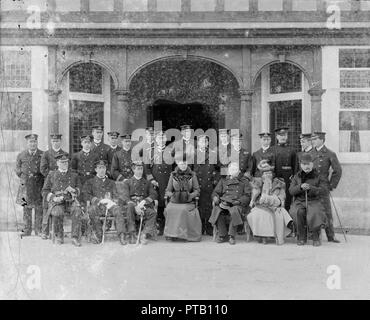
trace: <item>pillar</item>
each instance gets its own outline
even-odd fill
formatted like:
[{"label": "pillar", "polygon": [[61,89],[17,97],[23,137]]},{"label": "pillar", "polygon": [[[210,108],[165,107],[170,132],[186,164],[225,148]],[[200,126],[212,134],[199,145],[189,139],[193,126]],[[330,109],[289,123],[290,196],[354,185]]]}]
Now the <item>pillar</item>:
[{"label": "pillar", "polygon": [[308,92],[311,97],[311,130],[312,132],[317,131],[321,131],[322,129],[322,109],[321,105],[322,99],[322,95],[326,90],[319,88],[312,88],[308,90]]},{"label": "pillar", "polygon": [[252,96],[254,92],[254,91],[250,89],[246,90],[241,88],[240,93],[241,97],[240,114],[240,131],[242,134],[244,139],[243,140],[243,146],[247,151],[251,152],[252,138],[251,140],[252,132]]},{"label": "pillar", "polygon": [[48,109],[49,118],[48,129],[49,135],[52,133],[59,133],[59,95],[63,92],[59,89],[49,89],[47,90],[46,90],[48,94],[49,110]]},{"label": "pillar", "polygon": [[129,90],[119,89],[114,91],[117,97],[117,109],[122,117],[122,133],[129,133],[130,128],[129,127],[129,118],[128,120],[129,115],[128,106],[129,108],[128,100]]}]

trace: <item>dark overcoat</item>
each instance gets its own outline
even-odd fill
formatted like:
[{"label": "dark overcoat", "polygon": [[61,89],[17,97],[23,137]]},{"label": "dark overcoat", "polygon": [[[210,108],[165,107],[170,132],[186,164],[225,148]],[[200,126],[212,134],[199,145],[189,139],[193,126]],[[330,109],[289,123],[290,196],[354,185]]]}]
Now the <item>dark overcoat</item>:
[{"label": "dark overcoat", "polygon": [[133,176],[132,167],[131,149],[127,151],[123,149],[120,150],[115,153],[114,154],[112,160],[111,169],[110,171],[112,175],[112,178],[116,181],[120,181],[122,180],[131,178]]}]

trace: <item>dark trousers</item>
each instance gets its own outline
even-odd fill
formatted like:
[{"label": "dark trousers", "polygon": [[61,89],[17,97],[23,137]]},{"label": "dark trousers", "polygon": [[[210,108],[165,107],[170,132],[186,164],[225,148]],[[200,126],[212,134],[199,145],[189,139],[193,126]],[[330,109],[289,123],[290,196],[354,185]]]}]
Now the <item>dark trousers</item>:
[{"label": "dark trousers", "polygon": [[235,237],[236,233],[237,227],[232,225],[231,221],[231,217],[228,211],[223,210],[220,214],[217,220],[217,224],[218,232],[220,237],[224,237],[227,235]]},{"label": "dark trousers", "polygon": [[333,220],[332,212],[331,208],[330,195],[331,194],[327,193],[322,197],[322,203],[324,207],[325,211],[325,214],[327,218],[327,225],[325,228],[326,235],[328,239],[328,240],[333,239],[335,235],[334,231]]},{"label": "dark trousers", "polygon": [[[300,240],[307,241],[307,217],[306,208],[299,208],[297,212],[297,240]],[[313,233],[312,234],[312,240],[315,241],[319,240],[320,230],[320,228],[316,228],[315,230],[308,230]]]},{"label": "dark trousers", "polygon": [[[24,233],[30,235],[32,232],[32,208],[25,207],[24,206],[23,211],[24,232]],[[42,224],[43,212],[42,205],[36,205],[34,209],[35,209],[35,213],[34,230],[36,235],[37,235],[41,232]]]},{"label": "dark trousers", "polygon": [[66,209],[64,204],[59,205],[55,205],[51,210],[51,214],[54,224],[54,230],[56,237],[63,238],[64,235],[63,226],[64,215],[69,213],[72,223],[72,238],[77,238],[78,240],[81,236],[81,222],[82,212],[81,208],[77,206],[73,206],[73,205]]},{"label": "dark trousers", "polygon": [[165,221],[164,212],[165,207],[159,207],[158,205],[157,216],[157,222],[159,226],[159,227],[163,229],[165,225]]},{"label": "dark trousers", "polygon": [[[144,213],[143,222],[143,228],[142,233],[145,234],[149,234],[153,236],[156,236],[156,222],[157,214],[153,208],[151,207],[146,207],[146,209]],[[140,216],[136,214],[135,209],[135,205],[131,203],[127,205],[127,212],[128,232],[131,233],[136,233],[136,229],[135,220],[140,220]]]},{"label": "dark trousers", "polygon": [[[105,209],[102,207],[94,205],[91,205],[88,210],[89,215],[91,220],[92,227],[98,238],[101,239],[103,231],[103,221],[100,220],[100,217],[105,217]],[[115,217],[117,234],[119,237],[121,233],[126,233],[126,227],[125,218],[122,211],[122,208],[117,205],[113,207],[108,210],[108,216],[112,216]]]}]

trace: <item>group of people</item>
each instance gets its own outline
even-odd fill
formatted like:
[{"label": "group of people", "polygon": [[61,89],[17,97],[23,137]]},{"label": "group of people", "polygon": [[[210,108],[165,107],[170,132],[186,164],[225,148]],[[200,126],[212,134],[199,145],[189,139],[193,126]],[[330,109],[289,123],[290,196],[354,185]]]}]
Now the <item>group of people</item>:
[{"label": "group of people", "polygon": [[[51,225],[58,244],[64,243],[63,217],[69,215],[72,221],[72,245],[81,246],[82,235],[92,233],[91,242],[101,243],[104,232],[111,226],[101,217],[114,216],[117,235],[122,245],[139,241],[143,244],[162,235],[169,241],[200,241],[204,234],[212,235],[217,232],[217,242],[235,244],[236,234],[248,232],[262,243],[267,243],[271,237],[280,245],[286,237],[297,235],[297,245],[304,245],[311,237],[315,246],[321,245],[320,232],[324,227],[329,242],[340,242],[335,238],[330,201],[330,191],[337,187],[341,176],[341,167],[335,154],[325,146],[325,133],[301,134],[300,138],[302,149],[298,154],[288,143],[288,127],[275,129],[276,144],[271,146],[272,134],[267,132],[259,134],[262,147],[252,154],[242,148],[242,134],[232,134],[230,129],[219,129],[218,150],[211,148],[207,134],[199,135],[194,143],[193,131],[188,124],[181,127],[181,138],[169,144],[165,132],[146,127],[146,138],[138,157],[134,157],[130,133],[122,135],[116,131],[108,132],[109,144],[103,143],[103,125],[92,126],[92,132],[81,136],[81,150],[70,157],[61,147],[62,134],[50,135],[51,148],[44,152],[38,149],[38,136],[34,134],[26,135],[27,148],[17,156],[16,173],[21,180],[16,202],[24,207],[24,237],[32,234],[32,208],[35,212],[34,232],[43,239],[49,239]],[[173,157],[173,163],[163,160]],[[220,158],[229,159],[223,162]]]}]

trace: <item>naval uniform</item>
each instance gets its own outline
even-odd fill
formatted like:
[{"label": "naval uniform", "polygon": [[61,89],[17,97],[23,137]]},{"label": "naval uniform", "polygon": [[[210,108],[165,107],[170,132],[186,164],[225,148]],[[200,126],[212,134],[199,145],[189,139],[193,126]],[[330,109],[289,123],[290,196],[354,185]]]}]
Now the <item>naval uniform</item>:
[{"label": "naval uniform", "polygon": [[[333,218],[331,209],[330,196],[330,191],[336,188],[341,178],[342,174],[342,169],[337,157],[335,153],[329,149],[325,145],[319,150],[315,149],[313,152],[313,157],[314,167],[317,171],[320,177],[321,177],[328,183],[328,187],[325,193],[322,198],[322,201],[324,206],[328,224],[325,230],[328,240],[333,240],[335,235],[334,231],[333,222]],[[330,168],[332,168],[332,173],[333,174],[329,175]]]},{"label": "naval uniform", "polygon": [[[55,157],[64,154],[69,154],[60,148],[57,152],[52,148],[50,149],[45,151],[42,156],[41,158],[40,167],[40,171],[44,177],[45,179],[51,170],[52,171],[53,171],[58,169],[57,164]],[[44,200],[43,198],[43,222],[45,220],[44,216],[46,216],[47,215],[48,203],[45,198]],[[49,225],[47,222],[45,226],[44,223],[42,227],[44,235],[49,235]]]},{"label": "naval uniform", "polygon": [[[286,185],[286,191],[289,190],[290,182],[295,173],[296,167],[296,152],[292,147],[287,144],[278,144],[273,147],[275,158],[275,175],[279,178],[283,178]],[[290,207],[292,199],[290,192],[286,192],[285,209],[289,212]]]},{"label": "naval uniform", "polygon": [[35,208],[35,223],[34,228],[36,236],[41,232],[42,214],[42,201],[41,192],[44,182],[44,178],[40,171],[40,163],[43,152],[39,149],[38,149],[33,152],[26,150],[18,154],[16,161],[16,174],[21,180],[18,190],[16,202],[17,204],[21,204],[23,207],[24,235],[31,235],[32,231],[32,209]]},{"label": "naval uniform", "polygon": [[108,155],[107,170],[107,174],[110,179],[112,179],[111,167],[114,154],[119,151],[122,150],[122,147],[118,146],[116,146],[116,148],[111,147],[113,146],[109,146]]},{"label": "naval uniform", "polygon": [[258,164],[263,160],[269,160],[270,164],[273,166],[275,162],[275,156],[274,151],[272,147],[269,147],[265,149],[261,148],[253,153],[251,160],[251,165],[250,167],[251,171],[251,175],[254,177],[260,177],[262,176],[262,172],[258,169]]},{"label": "naval uniform", "polygon": [[132,164],[132,160],[131,155],[132,151],[130,148],[128,151],[124,149],[120,149],[122,150],[115,152],[112,159],[111,170],[113,180],[117,181],[121,181],[125,179],[128,179],[133,176],[133,173],[131,168]]},{"label": "naval uniform", "polygon": [[[42,191],[43,197],[48,200],[48,215],[43,220],[43,224],[47,223],[48,217],[51,215],[55,222],[55,232],[57,237],[63,238],[63,218],[65,214],[70,214],[72,221],[72,238],[80,239],[82,211],[77,198],[73,199],[69,195],[65,193],[65,189],[69,186],[76,190],[77,196],[80,196],[81,184],[78,174],[69,169],[65,173],[59,170],[51,171],[46,178]],[[54,198],[60,195],[64,195],[65,199],[61,202],[55,202]]]}]

